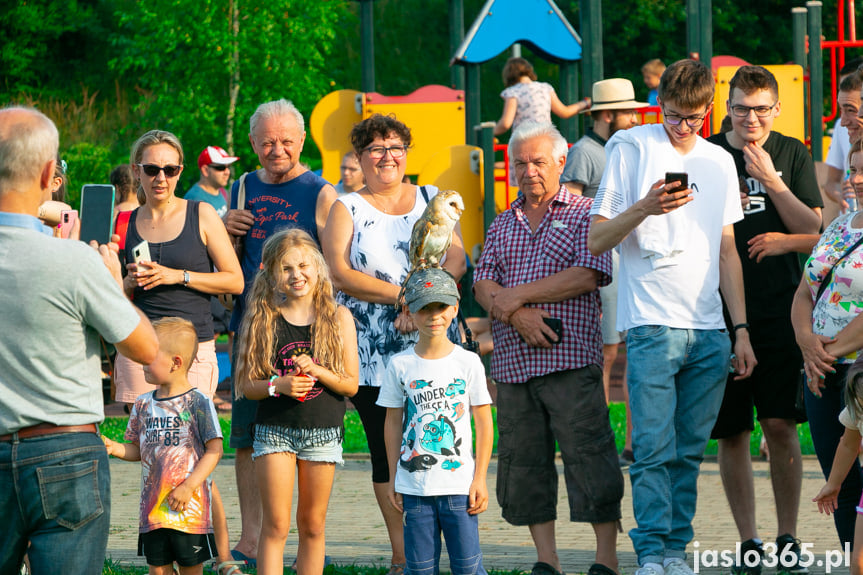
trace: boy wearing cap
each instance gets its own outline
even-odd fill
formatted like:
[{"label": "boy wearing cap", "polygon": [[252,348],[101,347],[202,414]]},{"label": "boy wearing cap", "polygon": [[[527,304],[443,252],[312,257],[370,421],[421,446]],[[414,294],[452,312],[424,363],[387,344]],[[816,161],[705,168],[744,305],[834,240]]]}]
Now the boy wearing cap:
[{"label": "boy wearing cap", "polygon": [[[493,425],[484,369],[479,356],[452,343],[446,336],[447,329],[458,312],[459,295],[454,279],[441,268],[427,268],[413,273],[406,288],[406,303],[419,333],[419,341],[414,347],[394,356],[389,364],[377,404],[387,408],[385,435],[390,471],[389,500],[404,516],[406,573],[438,572],[440,553],[440,533],[445,536],[452,572],[485,574],[479,542],[478,514],[486,510],[488,503],[486,475],[493,444]],[[472,457],[471,410],[476,428],[476,460]]]},{"label": "boy wearing cap", "polygon": [[224,217],[228,209],[227,200],[227,194],[225,189],[231,176],[229,166],[238,160],[238,157],[229,156],[224,149],[214,146],[207,146],[198,157],[198,165],[201,175],[199,181],[187,190],[184,198],[188,200],[203,201],[208,203],[215,208],[219,217]]}]

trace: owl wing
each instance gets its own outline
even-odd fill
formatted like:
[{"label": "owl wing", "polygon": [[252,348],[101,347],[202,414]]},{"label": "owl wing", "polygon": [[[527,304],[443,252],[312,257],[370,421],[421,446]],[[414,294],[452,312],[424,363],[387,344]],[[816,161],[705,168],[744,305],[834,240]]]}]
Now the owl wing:
[{"label": "owl wing", "polygon": [[410,264],[412,269],[417,267],[420,261],[424,259],[424,253],[427,239],[433,230],[433,225],[427,218],[421,217],[414,225],[412,232],[410,243]]}]

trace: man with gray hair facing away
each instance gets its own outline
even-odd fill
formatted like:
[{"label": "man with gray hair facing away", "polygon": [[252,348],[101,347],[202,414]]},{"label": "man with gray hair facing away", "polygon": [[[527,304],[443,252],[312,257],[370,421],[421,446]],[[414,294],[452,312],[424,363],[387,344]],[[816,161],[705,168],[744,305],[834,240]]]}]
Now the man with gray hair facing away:
[{"label": "man with gray hair facing away", "polygon": [[58,573],[98,575],[102,573],[110,523],[110,474],[107,454],[97,428],[104,418],[99,335],[112,342],[123,355],[146,365],[154,360],[159,346],[149,321],[132,306],[121,290],[121,271],[116,245],[93,248],[79,241],[56,238],[36,217],[40,203],[48,199],[58,151],[58,132],[52,121],[34,109],[11,107],[0,110],[0,272],[4,287],[0,292],[0,313],[7,329],[0,330],[0,486],[0,573],[17,573],[26,552],[33,575]]},{"label": "man with gray hair facing away", "polygon": [[591,523],[596,537],[596,561],[587,571],[588,575],[614,575],[617,569],[616,544],[623,484],[602,384],[602,350],[599,287],[611,282],[611,256],[592,256],[587,247],[592,199],[571,194],[560,181],[567,154],[567,143],[552,124],[523,123],[514,131],[509,145],[516,178],[523,195],[491,223],[474,278],[475,298],[490,313],[495,351],[492,358],[491,375],[498,383],[499,458],[497,492],[504,518],[511,524],[528,526],[538,554],[531,575],[559,575],[562,571],[555,540],[558,474],[555,465],[555,441],[559,445],[564,464],[571,520]]},{"label": "man with gray hair facing away", "polygon": [[[230,208],[225,218],[225,225],[230,235],[241,240],[242,246],[238,253],[245,281],[244,293],[235,301],[230,330],[235,332],[239,330],[245,308],[245,299],[260,267],[263,244],[273,232],[288,227],[298,227],[309,233],[316,241],[325,224],[331,207],[337,196],[333,186],[303,166],[300,157],[306,136],[303,117],[293,104],[283,99],[260,104],[250,119],[250,142],[262,168],[235,181],[232,187]],[[230,446],[236,449],[235,469],[240,504],[242,531],[240,539],[232,553],[235,559],[248,561],[249,566],[255,566],[262,510],[252,459],[252,441],[251,430],[257,407],[257,401],[233,397]],[[244,181],[244,202],[238,206],[238,191]],[[236,359],[240,337],[235,337],[232,357]]]}]

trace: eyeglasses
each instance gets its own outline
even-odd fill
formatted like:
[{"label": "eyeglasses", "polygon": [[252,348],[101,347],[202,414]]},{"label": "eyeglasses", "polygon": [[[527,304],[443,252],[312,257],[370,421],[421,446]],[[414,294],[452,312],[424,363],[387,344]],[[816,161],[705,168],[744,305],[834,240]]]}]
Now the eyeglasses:
[{"label": "eyeglasses", "polygon": [[209,166],[210,169],[218,171],[224,171],[230,168],[228,165],[212,164],[209,165]]},{"label": "eyeglasses", "polygon": [[160,166],[153,164],[137,164],[138,167],[142,169],[145,174],[150,177],[157,177],[161,171],[164,171],[166,178],[172,178],[178,176],[182,169],[182,165],[170,165]]},{"label": "eyeglasses", "polygon": [[769,116],[776,104],[768,106],[757,106],[751,107],[740,105],[735,105],[731,106],[732,114],[737,117],[744,118],[749,116],[750,111],[754,111],[756,116],[761,118]]},{"label": "eyeglasses", "polygon": [[397,159],[405,156],[408,146],[402,145],[388,147],[380,146],[375,146],[369,147],[363,150],[369,153],[369,157],[372,159],[383,159],[388,151],[392,157],[392,158]]},{"label": "eyeglasses", "polygon": [[667,114],[663,107],[663,113],[665,121],[672,126],[676,126],[685,121],[688,127],[695,129],[701,127],[707,114],[691,116],[683,116],[675,114]]}]

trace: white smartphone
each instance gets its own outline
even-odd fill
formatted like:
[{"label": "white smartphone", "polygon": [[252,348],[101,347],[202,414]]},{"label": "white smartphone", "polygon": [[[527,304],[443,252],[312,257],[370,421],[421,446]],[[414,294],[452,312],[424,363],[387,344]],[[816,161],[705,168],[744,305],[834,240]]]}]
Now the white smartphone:
[{"label": "white smartphone", "polygon": [[142,261],[152,261],[149,249],[148,241],[144,240],[132,248],[133,258],[134,263],[138,264]]}]

